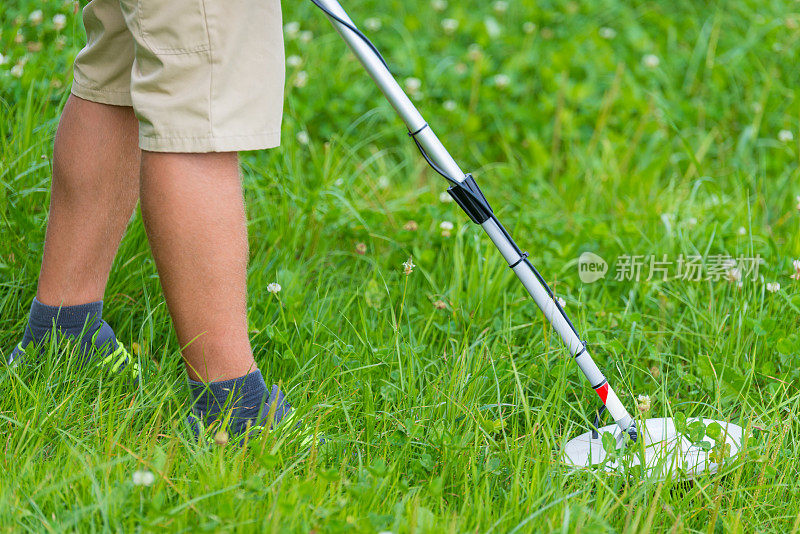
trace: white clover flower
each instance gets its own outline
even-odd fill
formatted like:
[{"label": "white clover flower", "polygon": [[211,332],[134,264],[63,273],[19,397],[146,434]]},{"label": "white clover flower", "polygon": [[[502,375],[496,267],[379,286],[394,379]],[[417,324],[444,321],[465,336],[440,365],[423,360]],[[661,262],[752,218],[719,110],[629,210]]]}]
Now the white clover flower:
[{"label": "white clover flower", "polygon": [[296,134],[296,138],[299,143],[303,145],[308,145],[310,141],[310,137],[306,131],[300,131]]},{"label": "white clover flower", "polygon": [[792,131],[784,129],[783,129],[778,132],[778,140],[782,142],[789,142],[793,140],[794,138]]},{"label": "white clover flower", "polygon": [[153,473],[148,470],[138,470],[133,472],[132,477],[132,483],[136,486],[150,486],[155,482],[155,477]]},{"label": "white clover flower", "polygon": [[796,280],[800,280],[800,259],[795,259],[797,260],[793,260],[792,264],[795,272],[791,275],[789,276],[793,279]]},{"label": "white clover flower", "polygon": [[378,179],[377,184],[378,188],[384,190],[382,189],[387,189],[391,184],[391,183],[390,179],[386,176],[385,175],[381,175]]},{"label": "white clover flower", "polygon": [[656,55],[652,54],[646,54],[642,59],[643,65],[648,68],[654,68],[658,67],[660,63],[660,59]]},{"label": "white clover flower", "polygon": [[302,59],[300,56],[296,55],[291,55],[286,58],[286,65],[293,68],[299,67],[302,63]]},{"label": "white clover flower", "polygon": [[282,289],[281,285],[276,282],[275,282],[268,284],[266,290],[270,293],[275,294],[279,293]]},{"label": "white clover flower", "polygon": [[11,68],[10,72],[13,77],[17,78],[21,78],[23,74],[24,70],[24,63],[20,61]]},{"label": "white clover flower", "polygon": [[523,24],[522,28],[525,34],[532,34],[536,29],[536,24],[532,22],[528,21]]},{"label": "white clover flower", "polygon": [[415,265],[411,256],[407,261],[403,263],[404,272],[405,276],[411,274],[415,266]]},{"label": "white clover flower", "polygon": [[404,230],[409,231],[414,231],[418,230],[418,224],[417,222],[413,220],[408,220],[403,227]]},{"label": "white clover flower", "polygon": [[441,236],[447,238],[451,236],[451,232],[454,226],[452,222],[446,221],[444,221],[439,224],[441,231]]},{"label": "white clover flower", "polygon": [[451,112],[455,110],[457,106],[456,102],[452,100],[446,100],[443,104],[443,108],[447,111]]},{"label": "white clover flower", "polygon": [[616,32],[613,28],[605,27],[601,27],[598,32],[600,36],[604,39],[610,40],[616,37]]},{"label": "white clover flower", "polygon": [[459,20],[451,18],[446,18],[441,21],[441,26],[445,34],[452,35],[457,29],[459,25]]},{"label": "white clover flower", "polygon": [[508,2],[507,2],[503,0],[498,0],[493,3],[492,7],[495,13],[500,14],[504,14],[508,9]]},{"label": "white clover flower", "polygon": [[313,33],[307,30],[305,31],[300,32],[299,36],[299,40],[304,43],[306,43],[310,42],[313,38]]},{"label": "white clover flower", "polygon": [[639,395],[637,399],[637,407],[640,412],[644,413],[648,412],[651,408],[651,398],[647,395]]},{"label": "white clover flower", "polygon": [[795,201],[796,199],[796,208],[799,212],[800,210],[800,195],[797,195]]},{"label": "white clover flower", "polygon": [[52,21],[53,25],[56,30],[62,30],[66,25],[66,16],[60,13],[53,16]]},{"label": "white clover flower", "polygon": [[440,193],[438,198],[441,203],[452,203],[453,199],[451,195],[445,191],[444,191]]},{"label": "white clover flower", "polygon": [[766,290],[769,292],[774,293],[780,290],[781,285],[777,282],[768,282],[766,285]]},{"label": "white clover flower", "polygon": [[481,58],[483,54],[480,45],[474,43],[469,46],[467,54],[468,58],[473,61],[477,61]]},{"label": "white clover flower", "polygon": [[22,35],[23,34],[19,32],[15,35],[14,42],[17,44],[22,44],[24,41],[24,36]]},{"label": "white clover flower", "polygon": [[409,77],[404,80],[404,85],[406,90],[411,97],[416,99],[421,96],[420,90],[421,86],[421,82],[418,78],[414,77]]},{"label": "white clover flower", "polygon": [[431,5],[434,10],[438,12],[442,12],[443,11],[447,8],[448,4],[446,0],[432,0]]},{"label": "white clover flower", "polygon": [[306,86],[308,80],[308,76],[307,72],[303,71],[298,71],[294,78],[293,85],[298,88],[301,88]]},{"label": "white clover flower", "polygon": [[418,92],[421,87],[421,80],[415,77],[407,77],[404,82],[405,88],[410,92]]},{"label": "white clover flower", "polygon": [[29,22],[34,25],[38,25],[42,23],[43,19],[43,12],[40,10],[36,10],[32,12],[31,12],[28,18]]},{"label": "white clover flower", "polygon": [[214,443],[219,446],[225,446],[229,441],[229,433],[224,430],[219,430],[214,436]]},{"label": "white clover flower", "polygon": [[506,89],[510,84],[510,79],[508,75],[503,74],[499,74],[494,76],[493,80],[494,86],[500,89]]},{"label": "white clover flower", "polygon": [[498,22],[492,17],[487,17],[484,21],[485,26],[489,37],[494,38],[498,37],[502,32],[502,28]]},{"label": "white clover flower", "polygon": [[299,22],[293,21],[284,25],[284,32],[286,36],[290,39],[295,39],[298,35],[300,30],[300,26]]},{"label": "white clover flower", "polygon": [[355,249],[358,254],[363,255],[367,252],[367,246],[364,242],[360,242],[356,244]]},{"label": "white clover flower", "polygon": [[566,307],[566,300],[559,296],[555,298],[556,299],[559,305],[562,308]]},{"label": "white clover flower", "polygon": [[372,17],[365,19],[364,24],[365,28],[370,31],[377,31],[381,29],[382,25],[381,20],[375,17]]},{"label": "white clover flower", "polygon": [[462,75],[466,73],[468,69],[466,64],[462,62],[458,62],[454,67],[455,72],[460,75]]},{"label": "white clover flower", "polygon": [[742,275],[741,269],[737,267],[733,267],[728,270],[726,274],[727,280],[731,282],[737,282],[741,281]]},{"label": "white clover flower", "polygon": [[737,231],[738,235],[743,236],[747,235],[747,230],[744,226],[740,226]]}]

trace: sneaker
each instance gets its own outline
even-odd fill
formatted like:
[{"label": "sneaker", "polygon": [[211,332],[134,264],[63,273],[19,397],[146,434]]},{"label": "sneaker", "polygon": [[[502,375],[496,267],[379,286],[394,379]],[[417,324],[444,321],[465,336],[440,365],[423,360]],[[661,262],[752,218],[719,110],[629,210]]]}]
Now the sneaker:
[{"label": "sneaker", "polygon": [[[90,356],[89,361],[97,360],[100,367],[109,372],[118,376],[125,376],[131,379],[133,383],[138,383],[141,373],[140,364],[131,357],[123,343],[115,339],[117,347],[109,352],[110,345],[108,341],[100,347],[95,347],[98,354]],[[17,366],[24,362],[26,351],[34,352],[35,344],[31,341],[25,348],[20,341],[7,359],[7,364],[11,366]],[[68,337],[59,353],[73,353],[74,338]],[[93,346],[100,329],[91,337]],[[104,321],[103,328],[111,328]]]},{"label": "sneaker", "polygon": [[123,343],[117,340],[117,348],[98,362],[98,365],[112,374],[122,377],[124,376],[130,379],[134,383],[138,383],[141,376],[141,369],[138,361],[129,354]]},{"label": "sneaker", "polygon": [[[270,430],[279,429],[287,432],[287,438],[297,432],[302,435],[302,446],[309,446],[314,437],[305,433],[301,423],[294,421],[296,412],[286,399],[284,394],[277,385],[273,385],[257,422],[233,434],[239,445],[243,446],[246,441],[256,438],[270,421]],[[227,444],[230,439],[228,424],[230,413],[227,414],[224,420],[218,419],[205,423],[203,413],[193,408],[187,419],[188,424],[196,439],[201,443],[223,445]],[[320,439],[320,444],[325,441]]]}]

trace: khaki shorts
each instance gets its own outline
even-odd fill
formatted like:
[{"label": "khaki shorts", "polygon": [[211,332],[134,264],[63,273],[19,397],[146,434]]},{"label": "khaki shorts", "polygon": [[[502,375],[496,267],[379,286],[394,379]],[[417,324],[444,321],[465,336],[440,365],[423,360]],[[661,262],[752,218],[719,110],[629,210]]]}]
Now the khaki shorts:
[{"label": "khaki shorts", "polygon": [[280,0],[92,0],[82,11],[88,41],[75,60],[72,93],[80,98],[101,103],[133,107],[139,122],[139,144],[143,150],[165,152],[216,152],[260,149],[279,146],[284,84],[284,52]]}]

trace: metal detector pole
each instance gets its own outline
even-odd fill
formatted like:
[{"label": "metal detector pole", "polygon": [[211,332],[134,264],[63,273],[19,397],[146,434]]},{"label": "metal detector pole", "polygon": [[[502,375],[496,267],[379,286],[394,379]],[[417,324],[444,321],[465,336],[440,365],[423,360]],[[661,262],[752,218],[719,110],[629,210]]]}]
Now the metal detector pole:
[{"label": "metal detector pole", "polygon": [[584,343],[545,282],[513,240],[494,215],[489,205],[471,175],[465,175],[394,78],[378,52],[365,36],[361,34],[337,0],[311,0],[323,11],[362,64],[406,125],[412,137],[429,163],[452,184],[448,191],[472,220],[482,227],[548,320],[559,334],[580,368],[618,426],[636,440],[636,424],[591,357]]}]

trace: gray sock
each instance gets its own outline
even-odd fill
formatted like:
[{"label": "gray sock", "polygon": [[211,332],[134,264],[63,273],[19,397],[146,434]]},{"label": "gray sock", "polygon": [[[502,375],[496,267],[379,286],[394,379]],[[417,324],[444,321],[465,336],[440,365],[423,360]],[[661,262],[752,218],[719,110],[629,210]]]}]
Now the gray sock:
[{"label": "gray sock", "polygon": [[219,419],[224,419],[229,411],[231,415],[227,431],[235,435],[247,430],[248,426],[260,426],[264,424],[272,404],[276,405],[273,422],[277,424],[292,409],[276,385],[268,391],[260,369],[241,377],[224,381],[212,382],[207,384],[189,379],[189,386],[193,399],[192,414],[188,417],[192,428],[199,437],[200,431],[198,421],[207,427]]},{"label": "gray sock", "polygon": [[46,305],[34,298],[30,311],[29,320],[23,336],[23,340],[15,350],[11,359],[15,359],[21,355],[20,347],[24,350],[32,343],[38,347],[48,341],[52,333],[56,332],[56,343],[68,338],[80,340],[80,352],[83,357],[91,357],[93,351],[103,356],[112,353],[118,346],[114,332],[108,324],[102,320],[103,301],[99,301],[85,304],[69,306],[52,306]]}]

